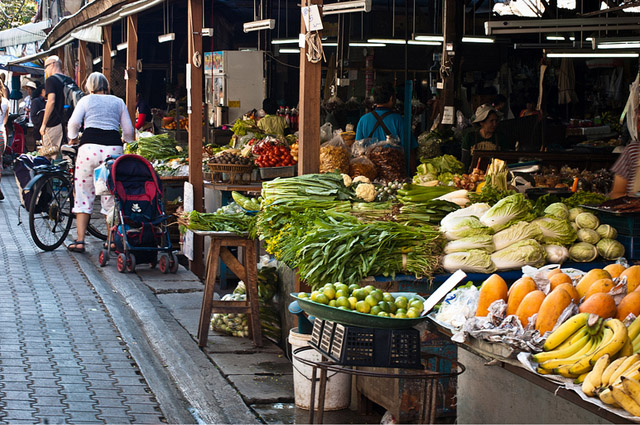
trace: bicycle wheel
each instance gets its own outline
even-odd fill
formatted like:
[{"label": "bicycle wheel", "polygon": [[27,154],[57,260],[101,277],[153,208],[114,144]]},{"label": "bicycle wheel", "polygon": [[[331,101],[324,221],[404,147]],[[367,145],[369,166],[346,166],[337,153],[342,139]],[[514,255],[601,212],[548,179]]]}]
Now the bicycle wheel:
[{"label": "bicycle wheel", "polygon": [[67,177],[60,173],[43,176],[37,183],[34,188],[29,210],[29,226],[32,237],[37,246],[46,251],[54,250],[64,241],[70,230],[73,218],[72,210],[73,204],[73,188]]},{"label": "bicycle wheel", "polygon": [[93,207],[93,211],[87,228],[87,232],[93,236],[97,238],[102,240],[106,240],[107,238],[108,227],[106,222],[106,218],[101,212],[101,196],[96,196],[94,202]]}]

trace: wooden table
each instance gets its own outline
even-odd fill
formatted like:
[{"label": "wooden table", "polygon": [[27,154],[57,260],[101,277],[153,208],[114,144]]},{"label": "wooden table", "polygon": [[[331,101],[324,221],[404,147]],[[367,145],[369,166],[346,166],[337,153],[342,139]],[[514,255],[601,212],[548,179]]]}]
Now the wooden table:
[{"label": "wooden table", "polygon": [[[206,272],[205,286],[198,329],[198,342],[200,347],[205,347],[207,343],[212,313],[235,314],[249,314],[249,332],[256,346],[262,346],[262,338],[259,314],[259,305],[257,281],[257,268],[256,241],[228,232],[194,231],[198,235],[211,238],[206,264]],[[232,272],[245,283],[246,291],[246,301],[214,301],[216,274],[220,258]],[[226,247],[245,247],[244,266]]]}]

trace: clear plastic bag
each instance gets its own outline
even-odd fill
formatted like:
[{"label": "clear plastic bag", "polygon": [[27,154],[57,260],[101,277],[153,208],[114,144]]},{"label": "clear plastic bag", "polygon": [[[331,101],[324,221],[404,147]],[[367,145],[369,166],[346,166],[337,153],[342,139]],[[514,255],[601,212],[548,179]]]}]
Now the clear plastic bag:
[{"label": "clear plastic bag", "polygon": [[107,164],[106,162],[94,169],[94,179],[95,195],[102,196],[111,195],[111,194],[107,186],[107,182],[109,175],[109,169],[107,168]]},{"label": "clear plastic bag", "polygon": [[333,128],[331,123],[327,122],[320,127],[320,140],[321,142],[325,142],[331,140],[333,136]]},{"label": "clear plastic bag", "polygon": [[340,134],[337,134],[329,141],[322,144],[320,150],[320,173],[329,173],[338,170],[340,173],[349,174],[349,158],[350,156],[349,151]]},{"label": "clear plastic bag", "polygon": [[370,181],[374,181],[377,176],[377,170],[375,166],[372,161],[365,156],[359,156],[350,160],[350,168],[349,175],[353,178],[360,176],[367,177]]},{"label": "clear plastic bag", "polygon": [[398,181],[402,180],[406,177],[405,170],[405,164],[404,153],[401,147],[399,139],[388,136],[387,140],[375,143],[369,146],[366,151],[366,155],[375,164],[378,174],[378,179],[385,181]]}]

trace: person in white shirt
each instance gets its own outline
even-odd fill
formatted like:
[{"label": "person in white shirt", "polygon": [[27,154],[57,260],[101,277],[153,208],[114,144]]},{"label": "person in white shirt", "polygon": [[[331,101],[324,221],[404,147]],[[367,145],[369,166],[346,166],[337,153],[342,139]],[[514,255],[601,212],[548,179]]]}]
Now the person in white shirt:
[{"label": "person in white shirt", "polygon": [[[84,238],[92,211],[95,197],[94,176],[94,170],[102,164],[108,156],[123,155],[123,149],[122,138],[126,142],[134,142],[134,129],[126,105],[122,99],[109,94],[109,83],[105,76],[97,71],[87,77],[86,89],[90,94],[79,100],[68,123],[67,134],[71,144],[78,144],[79,130],[84,124],[84,130],[79,141],[79,146],[74,175],[75,198],[73,211],[76,215],[77,237],[73,244],[69,245],[68,250],[76,252],[85,252],[85,245]],[[107,213],[114,203],[113,196],[103,196],[101,200],[103,214]],[[118,130],[122,128],[122,137]]]}]

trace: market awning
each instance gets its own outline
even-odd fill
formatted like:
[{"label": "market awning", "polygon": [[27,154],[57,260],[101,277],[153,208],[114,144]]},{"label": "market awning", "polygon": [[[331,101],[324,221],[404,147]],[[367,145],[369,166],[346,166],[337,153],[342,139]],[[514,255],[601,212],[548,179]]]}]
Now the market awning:
[{"label": "market awning", "polygon": [[17,45],[43,41],[48,35],[44,32],[51,27],[51,20],[45,20],[38,22],[25,24],[18,27],[0,31],[0,48],[3,47],[13,46]]},{"label": "market awning", "polygon": [[89,27],[79,29],[79,30],[71,33],[71,37],[75,39],[81,40],[83,41],[101,44],[103,42],[102,35],[102,27],[94,25]]}]

